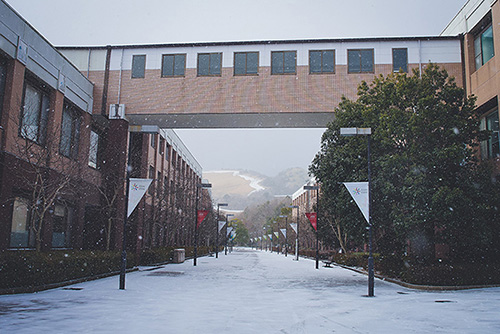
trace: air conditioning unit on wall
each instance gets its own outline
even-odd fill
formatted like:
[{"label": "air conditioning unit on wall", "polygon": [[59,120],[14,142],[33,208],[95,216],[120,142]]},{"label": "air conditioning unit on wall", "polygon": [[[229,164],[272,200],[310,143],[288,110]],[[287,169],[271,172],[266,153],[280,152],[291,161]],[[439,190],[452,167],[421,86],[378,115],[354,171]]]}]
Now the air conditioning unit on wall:
[{"label": "air conditioning unit on wall", "polygon": [[109,119],[125,119],[125,105],[123,104],[111,104],[110,106],[109,115]]}]

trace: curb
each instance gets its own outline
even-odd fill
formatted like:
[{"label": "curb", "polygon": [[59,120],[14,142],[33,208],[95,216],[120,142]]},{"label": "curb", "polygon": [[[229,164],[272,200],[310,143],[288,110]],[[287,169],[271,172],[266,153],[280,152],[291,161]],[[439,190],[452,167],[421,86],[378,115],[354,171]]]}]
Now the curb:
[{"label": "curb", "polygon": [[[114,271],[93,276],[89,276],[71,280],[67,281],[47,284],[36,286],[22,287],[12,288],[0,289],[0,295],[16,294],[29,293],[33,293],[66,286],[99,279],[117,275],[119,275],[121,271]],[[126,270],[127,274],[129,272],[137,271],[139,269],[136,267]]]},{"label": "curb", "polygon": [[[404,287],[418,290],[437,291],[443,291],[466,290],[470,289],[491,288],[500,287],[500,284],[488,285],[475,285],[453,286],[441,286],[425,285],[413,284],[402,281],[375,273],[375,277],[383,281],[387,281],[388,282],[397,284]],[[367,271],[358,269],[335,263],[334,265],[359,273],[366,275],[368,275]]]}]

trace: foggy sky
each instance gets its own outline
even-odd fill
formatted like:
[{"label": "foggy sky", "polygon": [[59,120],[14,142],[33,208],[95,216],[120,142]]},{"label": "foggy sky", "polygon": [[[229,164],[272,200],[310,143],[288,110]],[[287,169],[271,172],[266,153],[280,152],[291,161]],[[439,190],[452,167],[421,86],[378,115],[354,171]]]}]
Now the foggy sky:
[{"label": "foggy sky", "polygon": [[[236,0],[39,0],[6,0],[9,4],[50,42],[56,46],[148,44],[165,43],[240,41],[290,39],[399,36],[438,36],[467,0]],[[232,169],[249,169],[271,176],[288,167],[307,167],[320,146],[321,129],[237,129],[201,130],[175,130],[205,170]]]}]

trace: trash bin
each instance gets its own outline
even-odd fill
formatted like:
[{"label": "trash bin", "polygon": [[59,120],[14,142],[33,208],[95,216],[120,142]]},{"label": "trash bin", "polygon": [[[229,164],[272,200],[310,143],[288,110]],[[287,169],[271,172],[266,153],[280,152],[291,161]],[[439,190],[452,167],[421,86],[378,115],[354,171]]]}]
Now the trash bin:
[{"label": "trash bin", "polygon": [[174,263],[183,263],[185,260],[185,249],[174,249],[173,260]]}]

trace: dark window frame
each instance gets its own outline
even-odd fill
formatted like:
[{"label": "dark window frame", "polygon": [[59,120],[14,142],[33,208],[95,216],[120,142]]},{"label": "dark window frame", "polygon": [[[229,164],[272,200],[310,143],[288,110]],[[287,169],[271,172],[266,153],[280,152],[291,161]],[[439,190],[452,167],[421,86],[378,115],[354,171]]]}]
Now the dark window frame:
[{"label": "dark window frame", "polygon": [[[297,51],[295,50],[285,50],[283,51],[271,51],[271,75],[296,75],[297,73]],[[288,53],[293,53],[295,62],[294,63],[294,72],[286,72],[286,54],[290,54]],[[282,66],[281,71],[277,72],[278,68],[277,69],[278,65],[274,63],[273,59],[273,55],[279,55],[277,54],[282,54]]]},{"label": "dark window frame", "polygon": [[492,129],[488,120],[492,115],[494,120],[498,123],[496,126],[500,128],[499,111],[498,106],[494,109],[487,113],[481,118],[480,129],[492,132],[489,138],[485,140],[480,143],[481,153],[481,158],[484,160],[496,158],[500,155],[500,129],[493,129]]},{"label": "dark window frame", "polygon": [[[221,52],[210,52],[208,53],[198,53],[197,56],[197,77],[221,77],[222,75],[222,63],[223,53]],[[208,69],[208,74],[200,74],[200,56],[205,56],[207,55],[209,56]],[[212,57],[216,55],[220,57],[219,62],[219,73],[211,73],[212,67]]]},{"label": "dark window frame", "polygon": [[[21,137],[34,142],[42,146],[46,145],[47,136],[47,132],[50,114],[50,110],[52,101],[52,92],[48,85],[47,85],[38,79],[30,75],[25,77],[20,114],[18,134]],[[41,96],[36,109],[36,133],[30,132],[29,134],[26,129],[31,125],[29,124],[24,124],[27,119],[25,111],[27,110],[26,106],[27,100],[27,92],[29,88]]]},{"label": "dark window frame", "polygon": [[[482,22],[481,28],[474,33],[473,34],[473,40],[474,62],[474,70],[476,71],[483,66],[490,60],[495,56],[494,49],[494,38],[493,34],[494,32],[492,23],[490,19],[483,23]],[[483,43],[483,35],[491,29],[492,39],[492,46],[491,51],[493,51],[490,58],[485,60],[485,49]],[[480,60],[480,65],[478,61],[478,60]]]},{"label": "dark window frame", "polygon": [[[374,56],[375,56],[373,48],[362,48],[360,49],[348,49],[347,51],[348,73],[358,74],[365,73],[375,73],[375,63]],[[351,52],[358,52],[359,54],[359,71],[355,71],[351,69],[350,63],[349,56]],[[364,51],[371,51],[371,66],[373,68],[369,71],[363,70],[363,61],[362,52]]]},{"label": "dark window frame", "polygon": [[[185,77],[187,58],[187,54],[185,53],[180,53],[178,54],[163,54],[162,56],[161,69],[161,77],[165,78],[180,77]],[[176,74],[176,63],[177,57],[181,57],[181,55],[184,59],[184,65],[182,68],[182,74]],[[171,74],[165,74],[165,58],[168,57],[173,57]]]},{"label": "dark window frame", "polygon": [[[80,143],[80,138],[82,122],[82,112],[74,105],[68,101],[65,100],[62,113],[61,120],[60,142],[59,147],[59,152],[64,156],[74,160],[78,160],[79,147]],[[69,117],[66,121],[70,120],[70,133],[68,134],[64,132],[68,129],[64,129],[65,121],[65,117]],[[69,147],[68,145],[63,139],[69,139]]]},{"label": "dark window frame", "polygon": [[[257,51],[250,51],[246,52],[234,52],[233,57],[233,75],[236,76],[258,76],[259,74],[260,58],[260,53]],[[244,73],[236,73],[236,59],[237,55],[245,55],[245,68]],[[256,54],[257,56],[256,73],[250,72],[248,70],[248,55],[251,54]]]},{"label": "dark window frame", "polygon": [[[54,211],[52,221],[52,238],[51,247],[55,249],[63,249],[72,248],[72,228],[74,223],[75,215],[75,210],[73,206],[65,205],[67,204],[57,203],[54,208]],[[64,238],[62,245],[58,243],[54,238],[56,233],[63,234]],[[64,212],[62,216],[56,214],[56,207],[62,207]],[[56,229],[56,227],[62,227],[62,229]]]},{"label": "dark window frame", "polygon": [[[145,53],[140,55],[132,55],[131,73],[131,77],[132,79],[136,79],[145,78],[146,64],[146,57]],[[137,60],[140,59],[144,59],[142,66],[140,69],[135,69],[135,65]],[[136,72],[139,70],[140,74]]]},{"label": "dark window frame", "polygon": [[[94,169],[98,169],[98,171],[101,167],[101,161],[102,139],[102,134],[97,130],[93,128],[91,128],[89,140],[89,157],[88,166]],[[92,137],[92,133],[96,134],[97,136],[97,142],[93,143]]]},{"label": "dark window frame", "polygon": [[[30,249],[35,248],[35,235],[30,225],[31,221],[31,201],[27,197],[21,196],[16,196],[12,202],[12,212],[10,224],[9,247],[11,249]],[[14,220],[16,217],[16,202],[26,206],[25,220],[22,225],[16,224],[19,226],[23,226],[25,230],[24,236],[18,236],[15,240],[12,235],[19,231],[16,229],[14,233],[13,228]],[[14,243],[16,240],[20,240],[20,237],[23,239],[23,243],[20,242]]]},{"label": "dark window frame", "polygon": [[[395,73],[400,71],[400,68],[404,73],[408,73],[408,48],[393,48],[392,51],[392,63],[393,67],[392,71]],[[399,51],[403,51],[403,49],[406,53],[405,65],[405,69],[400,66],[399,68],[394,67],[397,65],[395,61],[395,53],[397,53]]]},{"label": "dark window frame", "polygon": [[[335,49],[325,49],[323,50],[309,50],[309,74],[315,75],[326,74],[335,74],[336,70],[336,54]],[[321,53],[321,71],[319,72],[312,72],[311,61],[311,55],[314,53]],[[323,60],[324,52],[333,52],[333,62],[332,67],[333,65],[333,69],[332,71],[324,70],[325,64]]]}]

